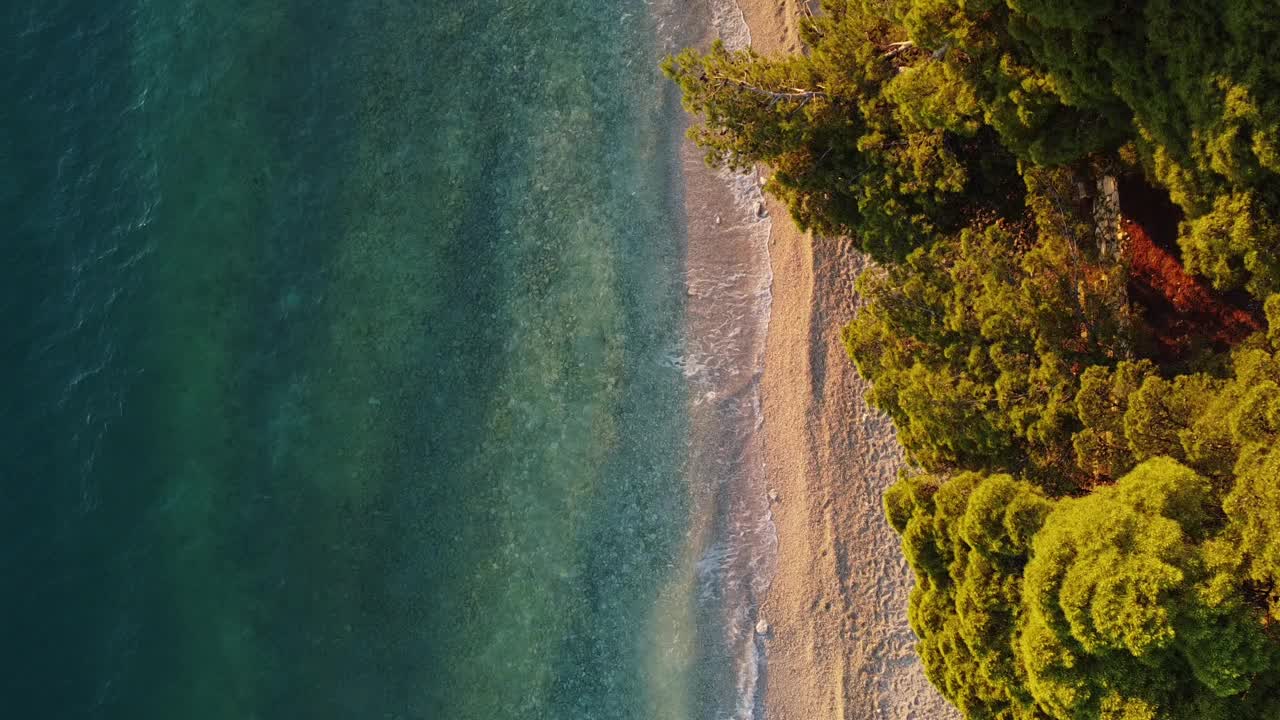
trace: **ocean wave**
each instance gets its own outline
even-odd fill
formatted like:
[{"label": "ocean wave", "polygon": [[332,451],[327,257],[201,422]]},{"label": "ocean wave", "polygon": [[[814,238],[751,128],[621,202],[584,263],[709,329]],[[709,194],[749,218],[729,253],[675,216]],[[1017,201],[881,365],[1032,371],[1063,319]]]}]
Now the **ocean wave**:
[{"label": "ocean wave", "polygon": [[[685,375],[691,399],[691,449],[688,473],[697,510],[705,514],[706,532],[699,535],[702,547],[696,550],[694,598],[700,619],[699,644],[709,666],[701,669],[714,687],[699,716],[721,720],[754,720],[762,716],[763,680],[767,664],[766,633],[759,633],[760,605],[769,589],[777,562],[777,535],[772,516],[763,455],[760,383],[772,302],[772,275],[768,247],[771,225],[756,172],[711,171],[686,161],[686,206],[690,231],[686,262],[687,330],[684,346],[663,360]],[[752,39],[741,10],[733,0],[713,0],[702,20],[729,49],[746,49]]]}]

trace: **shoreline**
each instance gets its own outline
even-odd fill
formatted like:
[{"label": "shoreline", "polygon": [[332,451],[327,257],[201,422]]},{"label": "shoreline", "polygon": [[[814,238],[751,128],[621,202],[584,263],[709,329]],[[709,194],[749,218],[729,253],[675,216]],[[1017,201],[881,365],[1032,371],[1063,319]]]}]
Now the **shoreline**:
[{"label": "shoreline", "polygon": [[[760,606],[776,561],[777,538],[770,514],[760,428],[760,381],[770,309],[769,216],[761,214],[763,200],[756,174],[734,174],[708,167],[701,152],[684,135],[694,119],[678,107],[671,128],[677,141],[675,157],[685,235],[684,282],[684,341],[668,360],[683,374],[687,387],[688,439],[685,469],[690,521],[681,553],[659,595],[652,619],[653,646],[647,661],[658,681],[651,688],[651,716],[657,720],[705,717],[751,720],[764,716],[763,697],[766,682],[765,641],[755,631]],[[689,5],[661,0],[655,5],[660,25],[673,33],[661,39],[668,53],[692,46],[706,51],[716,38],[733,48],[748,47],[749,29],[733,0],[717,0]]]},{"label": "shoreline", "polygon": [[[867,386],[845,354],[839,330],[857,311],[853,282],[866,263],[848,240],[823,238],[799,231],[780,202],[766,196],[765,205],[772,221],[768,245],[772,275],[772,300],[761,383],[764,463],[778,541],[777,566],[760,608],[760,617],[769,624],[763,710],[768,720],[822,720],[828,718],[942,719],[959,717],[925,678],[905,612],[912,580],[895,535],[882,515],[881,494],[895,479],[903,460],[890,420],[866,404]],[[750,31],[751,47],[763,55],[800,52],[799,19],[809,8],[806,0],[736,0]]]}]

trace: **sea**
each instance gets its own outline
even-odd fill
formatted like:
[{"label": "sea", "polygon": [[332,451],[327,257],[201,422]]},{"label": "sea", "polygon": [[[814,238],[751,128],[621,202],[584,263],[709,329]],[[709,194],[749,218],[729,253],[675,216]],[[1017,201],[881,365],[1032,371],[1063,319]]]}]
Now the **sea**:
[{"label": "sea", "polygon": [[[758,210],[758,186],[750,176],[714,175],[734,201],[724,208],[690,212],[678,92],[657,70],[662,56],[716,33],[741,46],[746,29],[732,5],[682,0],[41,0],[0,6],[0,228],[0,369],[8,380],[0,399],[0,696],[5,718],[118,720],[505,720],[749,720],[760,717],[768,633],[755,632],[776,546],[759,457],[759,368],[768,313],[767,221]],[[690,246],[691,226],[737,228],[721,246]]]}]

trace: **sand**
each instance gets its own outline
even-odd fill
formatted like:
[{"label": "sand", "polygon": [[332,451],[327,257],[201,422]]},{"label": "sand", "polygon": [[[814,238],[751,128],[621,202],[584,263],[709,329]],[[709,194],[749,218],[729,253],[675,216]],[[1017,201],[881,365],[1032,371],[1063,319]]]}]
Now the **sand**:
[{"label": "sand", "polygon": [[[868,388],[845,354],[838,333],[858,309],[852,282],[866,262],[847,240],[814,237],[797,229],[782,206],[771,198],[766,201],[771,219],[772,311],[766,343],[762,391],[764,459],[779,542],[777,569],[759,615],[770,625],[763,703],[768,720],[822,720],[833,718],[945,719],[959,716],[925,679],[905,616],[911,578],[896,537],[882,516],[881,493],[892,483],[903,460],[890,421],[865,403]],[[766,55],[801,51],[797,20],[806,9],[803,0],[738,0],[757,51]]]}]

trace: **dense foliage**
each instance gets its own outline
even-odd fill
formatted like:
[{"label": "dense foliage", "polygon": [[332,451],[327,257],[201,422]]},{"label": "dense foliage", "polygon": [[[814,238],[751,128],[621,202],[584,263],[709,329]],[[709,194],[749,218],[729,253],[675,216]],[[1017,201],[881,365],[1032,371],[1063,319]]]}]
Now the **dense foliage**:
[{"label": "dense foliage", "polygon": [[1180,240],[1188,266],[1222,288],[1244,287],[1261,299],[1280,289],[1280,74],[1280,11],[1260,0],[1228,0],[1209,4],[1184,0],[1017,0],[824,0],[823,13],[807,24],[808,56],[770,59],[717,47],[704,56],[690,51],[668,61],[666,70],[684,89],[686,106],[707,121],[695,136],[714,162],[738,166],[767,161],[778,171],[770,189],[788,202],[803,227],[853,234],[877,259],[895,259],[971,218],[972,196],[1001,211],[1014,210],[1019,196],[1013,159],[1036,165],[1067,165],[1121,149],[1167,190],[1186,214]]},{"label": "dense foliage", "polygon": [[1231,545],[1224,539],[1222,514],[1210,481],[1169,458],[1145,461],[1113,485],[1080,498],[1060,501],[1033,542],[1032,558],[1026,565],[1016,652],[1028,674],[1026,686],[1041,710],[1055,718],[1114,717],[1202,720],[1277,716],[1280,700],[1275,693],[1280,676],[1280,647],[1265,633],[1264,612],[1244,601]]},{"label": "dense foliage", "polygon": [[[895,29],[888,21],[865,14],[838,12],[822,18],[807,29],[814,43],[811,55],[767,60],[750,51],[729,52],[719,42],[704,56],[690,50],[666,61],[663,69],[683,87],[685,107],[707,121],[693,131],[693,139],[707,150],[709,162],[739,169],[764,160],[775,170],[766,189],[786,201],[800,227],[854,236],[866,252],[881,260],[901,259],[914,248],[963,227],[973,206],[965,198],[978,192],[992,200],[991,205],[1016,207],[1022,201],[1014,158],[998,144],[994,131],[961,115],[971,98],[936,96],[937,82],[911,86],[900,72],[917,53],[894,43]],[[920,95],[920,102],[908,110],[893,100],[893,94]]]},{"label": "dense foliage", "polygon": [[1006,475],[987,476],[969,471],[942,481],[922,474],[900,482],[886,494],[885,505],[891,525],[902,535],[904,552],[917,574],[917,583],[911,594],[909,619],[920,640],[918,648],[930,680],[969,718],[992,718],[1013,712],[1013,717],[1036,717],[1034,699],[1028,691],[1026,672],[1014,651],[1022,595],[1023,575],[1032,541],[1052,507],[1052,502],[1032,486]]},{"label": "dense foliage", "polygon": [[[821,12],[803,26],[808,54],[774,59],[715,47],[667,59],[665,70],[683,89],[686,107],[706,121],[691,133],[712,163],[741,168],[764,162],[774,170],[766,189],[785,201],[802,227],[849,236],[877,262],[859,279],[860,310],[843,332],[849,353],[871,386],[870,400],[893,419],[910,464],[884,502],[917,579],[908,611],[928,677],[968,718],[1020,720],[1280,718],[1280,313],[1280,9],[1260,0],[966,0],[824,0]],[[1116,218],[1115,180],[1143,191],[1120,196]]]},{"label": "dense foliage", "polygon": [[[1166,457],[1141,464],[1116,483],[1079,498],[1051,500],[1030,484],[1005,475],[963,473],[941,480],[921,474],[899,483],[885,496],[886,511],[918,576],[909,608],[911,625],[921,639],[919,651],[931,680],[970,718],[1149,718],[1198,720],[1276,716],[1280,711],[1280,648],[1267,631],[1265,612],[1248,602],[1238,565],[1242,556],[1208,479]],[[1261,522],[1271,516],[1252,508],[1246,512]]]},{"label": "dense foliage", "polygon": [[872,400],[896,421],[900,440],[917,464],[931,471],[948,469],[1033,470],[1044,480],[1070,484],[1077,474],[1070,466],[1072,435],[1079,427],[1074,403],[1081,367],[1111,361],[1129,341],[1129,324],[1108,306],[1113,282],[1101,266],[1075,256],[1070,242],[1049,232],[1029,251],[1019,253],[1009,232],[999,224],[980,230],[964,230],[953,240],[913,252],[904,263],[871,270],[860,278],[859,290],[869,303],[845,331],[845,341],[863,376],[873,384]]}]

